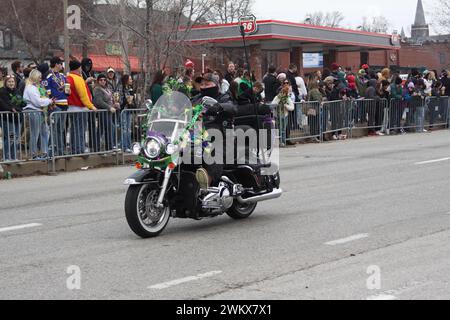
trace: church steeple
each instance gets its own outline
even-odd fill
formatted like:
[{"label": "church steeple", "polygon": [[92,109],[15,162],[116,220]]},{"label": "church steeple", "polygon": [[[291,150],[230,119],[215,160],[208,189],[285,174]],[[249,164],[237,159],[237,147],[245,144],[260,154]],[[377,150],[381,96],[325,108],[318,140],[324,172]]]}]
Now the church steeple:
[{"label": "church steeple", "polygon": [[423,26],[427,25],[426,22],[424,11],[423,7],[422,0],[418,0],[415,19],[414,25],[417,26]]},{"label": "church steeple", "polygon": [[413,25],[412,26],[411,35],[412,39],[417,40],[430,37],[429,36],[429,26],[426,22],[425,15],[423,7],[422,0],[418,0],[416,12],[415,21]]}]

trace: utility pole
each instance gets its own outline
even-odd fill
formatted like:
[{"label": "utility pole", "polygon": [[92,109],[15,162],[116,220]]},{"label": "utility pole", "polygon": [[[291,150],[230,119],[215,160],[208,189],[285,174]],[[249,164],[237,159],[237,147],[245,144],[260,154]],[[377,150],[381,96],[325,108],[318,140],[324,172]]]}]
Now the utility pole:
[{"label": "utility pole", "polygon": [[69,41],[69,32],[67,20],[68,20],[68,0],[63,0],[63,4],[64,10],[63,15],[64,13],[64,58],[65,68],[64,72],[67,73],[69,70],[69,52],[70,48]]}]

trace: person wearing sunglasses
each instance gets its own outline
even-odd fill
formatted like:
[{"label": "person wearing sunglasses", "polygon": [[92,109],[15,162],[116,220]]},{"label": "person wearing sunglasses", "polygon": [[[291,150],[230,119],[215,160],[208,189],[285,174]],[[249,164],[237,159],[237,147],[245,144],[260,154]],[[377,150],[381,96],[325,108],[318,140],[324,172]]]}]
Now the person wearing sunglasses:
[{"label": "person wearing sunglasses", "polygon": [[113,119],[116,113],[120,108],[120,104],[118,102],[114,102],[112,90],[108,86],[107,76],[104,74],[99,74],[97,77],[97,81],[94,90],[93,100],[94,104],[100,110],[106,110],[109,112],[103,111],[99,113],[99,135],[100,139],[104,138],[105,146],[105,151],[109,151],[113,149],[114,144],[113,140],[115,136],[113,131],[114,129],[113,123]]}]

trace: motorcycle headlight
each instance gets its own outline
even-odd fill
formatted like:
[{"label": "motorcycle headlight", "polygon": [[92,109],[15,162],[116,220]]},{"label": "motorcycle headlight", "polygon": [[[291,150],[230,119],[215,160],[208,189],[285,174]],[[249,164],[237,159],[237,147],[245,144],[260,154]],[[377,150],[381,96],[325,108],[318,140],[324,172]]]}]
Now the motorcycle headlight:
[{"label": "motorcycle headlight", "polygon": [[161,147],[161,143],[155,139],[151,139],[153,138],[147,140],[144,147],[144,151],[147,157],[151,159],[155,159],[156,158],[160,155],[162,146]]},{"label": "motorcycle headlight", "polygon": [[132,147],[132,151],[133,155],[139,155],[141,152],[141,148],[142,150],[140,143],[134,143]]},{"label": "motorcycle headlight", "polygon": [[166,146],[166,153],[169,155],[173,155],[178,149],[179,148],[175,145],[170,143]]}]

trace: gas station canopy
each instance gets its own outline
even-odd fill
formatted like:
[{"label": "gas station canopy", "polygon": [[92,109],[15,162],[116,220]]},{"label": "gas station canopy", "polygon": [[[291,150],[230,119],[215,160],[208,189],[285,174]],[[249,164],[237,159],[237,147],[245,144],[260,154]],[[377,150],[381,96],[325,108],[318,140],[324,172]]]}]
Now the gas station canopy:
[{"label": "gas station canopy", "polygon": [[[325,27],[274,20],[261,20],[257,22],[257,30],[252,34],[246,36],[248,45],[259,45],[261,50],[267,50],[271,51],[291,49],[297,47],[301,47],[303,52],[325,52],[329,50],[344,51],[395,50],[400,49],[400,42],[398,36],[345,29]],[[240,36],[239,23],[224,24],[204,25],[194,26],[186,40],[193,43],[213,43],[216,47],[229,48],[233,48],[242,47],[242,37]]]}]

